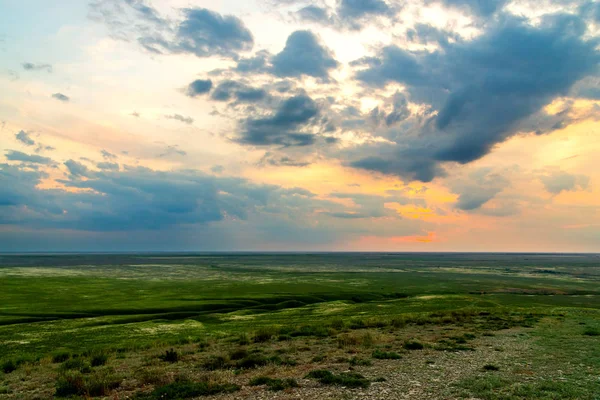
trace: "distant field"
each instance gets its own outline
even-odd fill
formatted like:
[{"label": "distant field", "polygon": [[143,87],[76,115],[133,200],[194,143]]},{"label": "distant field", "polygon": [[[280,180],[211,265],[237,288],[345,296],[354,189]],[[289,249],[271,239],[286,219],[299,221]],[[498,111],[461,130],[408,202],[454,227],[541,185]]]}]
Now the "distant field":
[{"label": "distant field", "polygon": [[[25,399],[77,396],[117,398],[195,398],[210,395],[220,398],[359,398],[600,399],[600,255],[496,254],[328,254],[29,255],[0,255],[0,398]],[[173,348],[176,354],[174,362],[165,351]],[[333,375],[312,373],[324,369]]]}]

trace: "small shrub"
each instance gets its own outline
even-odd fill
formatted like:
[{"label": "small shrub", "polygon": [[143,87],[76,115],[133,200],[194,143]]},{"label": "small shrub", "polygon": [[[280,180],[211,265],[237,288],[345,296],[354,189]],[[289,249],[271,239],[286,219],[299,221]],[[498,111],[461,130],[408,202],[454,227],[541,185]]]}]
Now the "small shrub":
[{"label": "small shrub", "polygon": [[251,379],[249,383],[250,386],[257,386],[266,385],[270,390],[275,391],[279,391],[291,388],[299,387],[299,386],[296,380],[291,378],[287,379],[275,379],[263,376],[262,376]]},{"label": "small shrub", "polygon": [[250,339],[247,333],[243,333],[241,334],[240,334],[237,340],[238,342],[241,346],[245,346],[250,344]]},{"label": "small shrub", "polygon": [[60,369],[63,371],[75,370],[83,373],[87,373],[91,372],[90,366],[84,359],[80,358],[73,358],[66,361],[61,364]]},{"label": "small shrub", "polygon": [[57,380],[55,396],[58,397],[65,397],[78,396],[89,397],[106,396],[110,391],[119,387],[122,379],[106,374],[85,377],[78,372],[68,372],[61,375]]},{"label": "small shrub", "polygon": [[307,374],[305,378],[310,378],[318,380],[321,384],[343,386],[350,388],[368,388],[370,384],[370,381],[360,374],[351,372],[349,373],[341,373],[337,375],[333,374],[331,371],[325,370],[315,370]]},{"label": "small shrub", "polygon": [[326,356],[322,355],[318,355],[314,357],[313,357],[311,361],[316,363],[324,361],[326,358]]},{"label": "small shrub", "polygon": [[96,367],[105,365],[107,363],[108,359],[108,355],[103,353],[93,355],[90,362],[92,367]]},{"label": "small shrub", "polygon": [[376,359],[390,359],[395,360],[403,358],[397,353],[393,352],[385,352],[378,349],[372,353],[372,357]]},{"label": "small shrub", "polygon": [[268,359],[262,356],[258,355],[251,355],[243,359],[242,359],[236,363],[236,367],[242,369],[250,369],[262,366],[267,365],[269,361]]},{"label": "small shrub", "polygon": [[254,335],[253,340],[255,343],[262,343],[271,340],[274,335],[274,333],[272,329],[268,328],[262,328],[257,331],[256,331]]},{"label": "small shrub", "polygon": [[292,340],[292,336],[291,336],[287,334],[282,334],[277,337],[278,342],[279,341],[288,341]]},{"label": "small shrub", "polygon": [[491,364],[487,364],[483,366],[483,370],[486,371],[499,371],[500,369],[499,367]]},{"label": "small shrub", "polygon": [[372,364],[372,362],[370,360],[364,359],[358,357],[354,357],[349,360],[350,367],[351,366],[371,366]]},{"label": "small shrub", "polygon": [[362,329],[366,328],[366,324],[363,320],[359,319],[354,319],[350,321],[350,329],[356,330],[358,329]]},{"label": "small shrub", "polygon": [[406,320],[403,318],[393,318],[391,322],[391,326],[394,328],[402,328],[406,326]]},{"label": "small shrub", "polygon": [[387,379],[383,377],[379,377],[373,380],[375,381],[372,382],[386,382],[387,380]]},{"label": "small shrub", "polygon": [[155,389],[152,393],[152,399],[184,399],[202,396],[215,395],[221,393],[230,393],[240,390],[239,386],[232,384],[219,384],[208,382],[201,382],[195,383],[184,381],[180,382],[175,382]]},{"label": "small shrub", "polygon": [[232,360],[239,360],[248,357],[249,354],[246,348],[240,348],[230,353],[229,358]]},{"label": "small shrub", "polygon": [[169,349],[171,350],[166,350],[165,354],[159,356],[159,358],[163,361],[167,362],[174,363],[179,361],[179,354],[173,349]]},{"label": "small shrub", "polygon": [[414,340],[410,340],[410,341],[405,342],[403,347],[408,350],[422,350],[424,347],[424,345],[418,341]]},{"label": "small shrub", "polygon": [[8,374],[13,372],[18,369],[18,364],[12,360],[6,360],[2,365],[2,371],[6,374]]},{"label": "small shrub", "polygon": [[52,357],[52,362],[55,363],[61,363],[71,358],[71,354],[67,352],[58,352],[60,353],[55,353]]},{"label": "small shrub", "polygon": [[600,336],[600,329],[596,328],[589,327],[585,329],[583,333],[586,336]]},{"label": "small shrub", "polygon": [[228,367],[229,360],[224,356],[222,355],[213,355],[207,359],[202,363],[202,367],[207,370],[211,371],[215,370],[224,369]]},{"label": "small shrub", "polygon": [[341,331],[345,329],[345,324],[343,320],[339,318],[331,321],[330,326],[330,327],[339,331]]}]

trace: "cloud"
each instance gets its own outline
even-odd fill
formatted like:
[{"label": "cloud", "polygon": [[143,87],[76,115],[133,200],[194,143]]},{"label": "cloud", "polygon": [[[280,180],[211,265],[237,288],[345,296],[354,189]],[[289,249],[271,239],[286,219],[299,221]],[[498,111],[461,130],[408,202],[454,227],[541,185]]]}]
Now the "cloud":
[{"label": "cloud", "polygon": [[221,82],[216,86],[211,95],[211,99],[218,101],[226,101],[235,100],[241,103],[253,103],[264,99],[268,95],[264,89],[258,89],[236,81],[227,80],[222,82]]},{"label": "cloud", "polygon": [[316,35],[309,31],[294,31],[288,38],[285,47],[282,51],[273,57],[272,62],[272,71],[276,76],[285,77],[300,77],[304,75],[310,76],[324,80],[329,80],[329,71],[338,67],[339,63],[335,59],[331,51],[327,48],[321,45]]},{"label": "cloud", "polygon": [[179,156],[186,156],[187,152],[183,150],[180,150],[177,145],[169,145],[164,152],[157,156],[162,158],[174,155]]},{"label": "cloud", "polygon": [[51,73],[53,69],[52,70],[52,65],[48,64],[36,64],[27,62],[22,64],[23,69],[31,71],[45,70],[49,73]]},{"label": "cloud", "polygon": [[494,172],[488,168],[481,168],[471,173],[467,179],[456,182],[451,185],[453,192],[460,194],[456,206],[457,208],[464,211],[473,211],[479,209],[510,185],[510,182],[503,176]]},{"label": "cloud", "polygon": [[253,35],[239,18],[231,15],[224,16],[211,10],[200,8],[189,8],[183,10],[185,17],[174,29],[174,35],[170,38],[165,39],[165,35],[143,36],[137,40],[148,50],[155,53],[190,53],[200,57],[208,57],[217,55],[236,58],[239,52],[251,50],[254,44]]},{"label": "cloud", "polygon": [[331,21],[331,16],[327,10],[327,9],[313,5],[308,6],[304,7],[297,12],[297,14],[303,21],[318,22],[324,24]]},{"label": "cloud", "polygon": [[554,171],[546,175],[539,177],[548,192],[554,195],[557,195],[564,191],[569,191],[586,190],[589,185],[589,177],[584,175],[576,175],[561,171]]},{"label": "cloud", "polygon": [[101,149],[101,154],[104,159],[109,160],[113,160],[117,158],[117,156],[116,155],[111,153],[104,149],[102,151]]},{"label": "cloud", "polygon": [[12,161],[16,161],[27,162],[37,164],[43,164],[47,165],[52,164],[52,160],[46,157],[35,155],[31,155],[18,151],[12,150],[8,150],[6,154],[7,160]]},{"label": "cloud", "polygon": [[258,164],[262,166],[270,166],[299,167],[303,167],[307,166],[311,164],[310,162],[300,161],[291,158],[287,156],[278,156],[280,157],[274,155],[269,152],[267,152],[261,159]]},{"label": "cloud", "polygon": [[[519,19],[506,16],[473,41],[449,43],[444,49],[431,52],[411,51],[394,46],[383,47],[377,56],[357,61],[354,65],[365,68],[357,72],[357,78],[370,88],[382,88],[393,82],[405,85],[411,101],[430,105],[431,111],[428,117],[413,121],[386,133],[396,145],[383,149],[377,148],[379,154],[367,156],[351,162],[353,166],[412,179],[427,181],[443,174],[442,162],[470,163],[489,153],[495,145],[518,133],[527,121],[545,114],[543,108],[557,97],[567,95],[574,84],[597,71],[600,54],[596,48],[597,41],[585,39],[585,25],[579,17],[572,15],[554,15],[544,18],[539,26],[531,26]],[[552,129],[541,129],[541,133]]]},{"label": "cloud", "polygon": [[107,162],[101,162],[96,164],[98,168],[102,170],[117,171],[119,170],[119,164],[115,163]]},{"label": "cloud", "polygon": [[306,95],[297,95],[282,102],[274,114],[268,117],[254,119],[250,118],[245,121],[243,130],[240,137],[236,138],[239,143],[260,146],[276,145],[289,146],[306,146],[315,143],[315,134],[302,131],[302,127],[309,126],[314,120],[319,113],[319,108],[315,101]]},{"label": "cloud", "polygon": [[70,100],[71,99],[67,96],[61,93],[56,93],[52,94],[52,97],[60,101],[65,102],[69,102]]},{"label": "cloud", "polygon": [[88,168],[84,165],[83,164],[78,162],[71,159],[63,163],[67,167],[68,171],[71,176],[76,178],[81,177],[85,177],[89,176],[90,172]]},{"label": "cloud", "polygon": [[488,17],[503,8],[508,2],[508,0],[484,0],[486,1],[478,0],[441,0],[441,3],[448,7],[450,7],[469,11],[471,13],[477,16]]},{"label": "cloud", "polygon": [[186,124],[193,124],[194,120],[194,119],[188,116],[183,116],[179,114],[174,114],[172,115],[165,115],[165,118],[170,119],[176,120],[182,122]]},{"label": "cloud", "polygon": [[28,146],[32,146],[35,145],[35,140],[31,139],[30,134],[22,130],[16,134],[16,139],[23,144]]},{"label": "cloud", "polygon": [[391,9],[385,1],[381,0],[341,0],[338,10],[338,14],[343,18],[348,19],[354,19],[363,17],[369,15],[385,15],[390,13]]},{"label": "cloud", "polygon": [[196,96],[208,93],[212,88],[213,85],[211,80],[206,80],[198,79],[189,84],[186,94],[190,97],[196,97]]}]

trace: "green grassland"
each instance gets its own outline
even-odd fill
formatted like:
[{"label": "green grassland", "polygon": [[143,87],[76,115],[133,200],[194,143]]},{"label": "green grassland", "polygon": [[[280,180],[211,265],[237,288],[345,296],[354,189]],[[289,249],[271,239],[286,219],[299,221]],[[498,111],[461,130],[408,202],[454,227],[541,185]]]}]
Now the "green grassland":
[{"label": "green grassland", "polygon": [[[450,386],[426,385],[425,398],[538,399],[600,399],[600,255],[469,254],[193,254],[153,255],[6,255],[0,257],[0,398],[107,397],[116,394],[142,398],[195,398],[208,395],[250,397],[255,390],[290,392],[339,386],[339,398],[350,398],[376,384],[400,390],[387,374],[412,374],[426,381],[436,375],[438,368],[462,368],[463,374],[449,380]],[[164,361],[172,347],[176,360]],[[424,349],[411,350],[411,340]],[[308,374],[311,369],[331,372]],[[240,350],[239,359],[231,355]]]}]

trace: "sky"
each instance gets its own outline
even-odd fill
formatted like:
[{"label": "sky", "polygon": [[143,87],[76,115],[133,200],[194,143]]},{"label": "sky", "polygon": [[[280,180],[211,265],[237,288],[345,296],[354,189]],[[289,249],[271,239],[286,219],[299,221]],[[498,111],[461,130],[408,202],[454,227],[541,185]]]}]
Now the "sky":
[{"label": "sky", "polygon": [[145,0],[0,0],[0,252],[45,251],[413,251],[600,252],[600,3],[586,0]]}]

